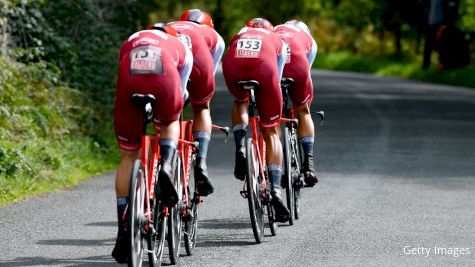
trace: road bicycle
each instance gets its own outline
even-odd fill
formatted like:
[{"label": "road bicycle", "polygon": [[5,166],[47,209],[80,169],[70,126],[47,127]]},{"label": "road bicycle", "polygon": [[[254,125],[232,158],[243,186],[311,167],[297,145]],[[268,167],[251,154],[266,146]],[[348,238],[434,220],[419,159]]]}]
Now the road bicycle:
[{"label": "road bicycle", "polygon": [[[293,225],[295,219],[299,219],[300,207],[300,190],[304,187],[303,174],[300,169],[303,157],[302,150],[298,141],[297,129],[298,127],[298,121],[295,117],[294,110],[289,95],[289,91],[294,87],[294,80],[291,78],[283,78],[281,81],[281,85],[283,100],[283,117],[289,120],[284,124],[283,137],[283,145],[284,163],[282,185],[285,189],[286,201],[287,207],[290,213],[289,224]],[[324,120],[324,111],[310,112],[317,115],[319,115],[322,124]]]},{"label": "road bicycle", "polygon": [[[130,244],[129,266],[141,266],[144,252],[148,254],[150,266],[160,266],[163,257],[165,238],[168,242],[169,253],[171,265],[178,262],[182,231],[184,235],[185,248],[188,255],[192,254],[196,244],[196,238],[198,218],[198,204],[202,202],[201,197],[197,194],[196,185],[190,172],[199,143],[193,141],[191,120],[186,121],[180,120],[180,134],[178,144],[178,152],[174,158],[174,185],[177,192],[183,194],[181,199],[174,207],[169,208],[162,204],[155,196],[155,189],[159,188],[156,180],[159,172],[160,153],[159,140],[160,136],[159,125],[156,125],[157,134],[147,134],[147,125],[153,118],[153,106],[155,99],[153,95],[133,94],[132,100],[143,112],[142,145],[141,159],[135,161],[131,176],[128,207],[129,211],[125,213],[128,217]],[[217,129],[223,132],[228,136],[229,128],[213,125],[213,129]],[[144,239],[147,244],[147,250],[144,246]]]},{"label": "road bicycle", "polygon": [[[275,211],[270,202],[270,184],[265,165],[265,142],[261,132],[259,131],[260,127],[260,119],[257,113],[257,109],[255,97],[255,91],[259,89],[259,83],[254,80],[239,81],[238,86],[243,90],[247,90],[249,94],[249,123],[253,137],[248,138],[246,142],[246,173],[243,188],[240,192],[243,198],[247,198],[249,208],[252,230],[257,243],[261,243],[264,231],[264,217],[267,213],[268,224],[272,235],[276,235],[278,226],[275,217]],[[291,120],[286,119],[281,119],[286,122]]]},{"label": "road bicycle", "polygon": [[[164,245],[166,233],[166,228],[169,215],[170,209],[164,205],[156,198],[155,189],[158,188],[157,179],[159,168],[160,153],[158,141],[159,141],[159,133],[155,134],[147,134],[147,124],[151,122],[153,117],[153,105],[156,100],[154,96],[150,94],[134,94],[131,99],[133,103],[143,111],[142,143],[141,144],[141,158],[136,160],[134,163],[131,175],[129,191],[128,203],[126,211],[127,217],[130,247],[128,261],[128,266],[142,266],[143,253],[148,253],[149,263],[152,266],[160,266],[164,250]],[[146,249],[144,242],[148,245]]]},{"label": "road bicycle", "polygon": [[[176,264],[178,260],[180,245],[181,232],[183,232],[185,249],[188,256],[191,256],[196,245],[198,218],[198,207],[202,200],[197,191],[196,182],[190,171],[195,161],[198,143],[194,141],[192,129],[193,125],[193,120],[188,120],[184,121],[180,118],[180,133],[178,149],[179,160],[178,161],[179,166],[177,170],[181,172],[179,181],[181,181],[180,185],[177,187],[178,191],[182,196],[180,201],[178,202],[176,212],[172,211],[169,216],[169,232],[168,239],[170,259],[172,264]],[[227,139],[229,132],[229,127],[225,127],[212,125],[212,129],[225,133]]]}]

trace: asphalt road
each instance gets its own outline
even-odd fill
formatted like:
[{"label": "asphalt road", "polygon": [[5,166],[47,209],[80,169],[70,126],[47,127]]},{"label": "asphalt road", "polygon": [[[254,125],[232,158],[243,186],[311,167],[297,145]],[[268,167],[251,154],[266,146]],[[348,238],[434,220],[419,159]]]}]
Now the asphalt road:
[{"label": "asphalt road", "polygon": [[[273,237],[267,232],[262,244],[256,245],[250,228],[247,201],[239,196],[241,183],[233,178],[232,173],[234,154],[233,139],[226,143],[220,134],[214,134],[209,153],[209,165],[216,192],[206,199],[201,207],[198,243],[194,256],[180,258],[180,266],[402,266],[475,266],[475,91],[403,80],[348,73],[317,71],[314,75],[316,98],[312,107],[325,110],[328,118],[323,126],[317,125],[317,167],[321,181],[316,188],[303,190],[301,217],[294,226],[280,225],[277,236]],[[94,178],[73,188],[14,204],[0,210],[0,266],[117,266],[110,256],[116,234],[114,184],[114,174]],[[214,122],[228,125],[231,100],[219,74],[217,91],[212,108]],[[165,257],[165,266],[170,260]]]}]

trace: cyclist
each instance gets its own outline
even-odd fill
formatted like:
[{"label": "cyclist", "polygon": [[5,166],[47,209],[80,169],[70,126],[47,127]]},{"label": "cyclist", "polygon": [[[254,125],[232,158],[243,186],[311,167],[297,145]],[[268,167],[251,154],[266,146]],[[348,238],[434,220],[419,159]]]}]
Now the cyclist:
[{"label": "cyclist", "polygon": [[299,122],[298,127],[298,137],[304,153],[304,160],[302,164],[302,172],[304,175],[304,179],[307,186],[314,186],[318,181],[317,177],[315,173],[313,152],[314,138],[314,125],[310,113],[310,107],[313,97],[313,88],[310,70],[317,53],[317,45],[307,26],[304,22],[297,20],[291,20],[275,27],[275,31],[288,46],[289,49],[282,77],[291,78],[295,81],[295,86],[288,92],[292,101],[296,116]]},{"label": "cyclist", "polygon": [[214,94],[215,90],[215,80],[214,75],[224,51],[224,42],[222,38],[214,29],[213,22],[209,14],[198,9],[192,9],[185,12],[181,17],[181,21],[169,23],[177,32],[181,41],[188,45],[193,55],[193,66],[187,88],[190,96],[190,100],[194,114],[193,131],[194,140],[199,142],[198,152],[194,168],[195,177],[197,185],[198,195],[205,196],[211,194],[214,190],[208,176],[206,160],[212,125],[210,114],[210,101]]},{"label": "cyclist", "polygon": [[258,111],[260,116],[261,128],[266,144],[266,160],[269,177],[272,185],[271,192],[271,204],[275,207],[277,221],[286,222],[289,218],[289,212],[282,200],[280,187],[282,175],[282,148],[278,132],[282,110],[282,97],[280,87],[280,82],[285,61],[287,48],[278,35],[274,33],[272,24],[267,20],[260,18],[250,19],[232,40],[228,51],[223,61],[223,72],[228,89],[234,97],[234,103],[232,109],[232,119],[233,131],[236,144],[236,158],[234,174],[237,179],[244,180],[246,167],[245,152],[246,129],[248,122],[248,108],[249,102],[248,93],[237,86],[237,82],[244,80],[257,80],[261,87],[255,92]]},{"label": "cyclist", "polygon": [[186,86],[191,70],[193,58],[190,50],[178,39],[175,30],[163,23],[157,23],[144,30],[133,34],[123,44],[120,51],[118,76],[114,112],[114,124],[116,136],[121,153],[121,160],[118,168],[115,182],[116,188],[118,223],[119,227],[117,239],[112,255],[118,262],[123,263],[127,261],[128,249],[126,217],[125,212],[129,188],[129,184],[133,163],[139,156],[141,145],[142,111],[132,103],[131,98],[133,93],[152,94],[156,99],[154,121],[160,121],[160,139],[161,167],[158,178],[159,186],[159,197],[168,207],[176,204],[178,200],[178,195],[173,185],[173,159],[175,155],[179,133],[179,124],[178,120],[183,107],[183,90]]}]

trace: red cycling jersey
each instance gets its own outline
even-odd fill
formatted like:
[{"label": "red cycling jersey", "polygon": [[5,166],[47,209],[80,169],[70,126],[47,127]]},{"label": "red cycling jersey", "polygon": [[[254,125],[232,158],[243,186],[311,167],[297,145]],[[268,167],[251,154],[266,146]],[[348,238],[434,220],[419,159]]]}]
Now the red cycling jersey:
[{"label": "red cycling jersey", "polygon": [[213,57],[212,57],[211,53],[216,46],[218,40],[216,31],[206,25],[202,25],[189,21],[176,21],[168,24],[172,27],[179,33],[178,38],[191,49],[193,56],[193,66],[188,87],[191,102],[195,104],[200,104],[208,102],[214,94],[215,90],[214,67]]},{"label": "red cycling jersey", "polygon": [[282,99],[278,70],[278,63],[277,58],[282,52],[283,43],[281,39],[273,32],[264,29],[244,27],[232,40],[228,51],[223,60],[223,73],[228,89],[233,95],[236,101],[248,101],[248,93],[238,87],[237,82],[244,80],[257,80],[260,85],[260,89],[255,93],[258,111],[261,119],[261,126],[266,127],[273,127],[278,125],[281,117]]},{"label": "red cycling jersey", "polygon": [[284,65],[283,77],[295,79],[295,87],[288,92],[294,105],[297,107],[305,104],[312,100],[313,96],[313,86],[310,74],[310,67],[308,60],[308,54],[312,51],[313,39],[308,33],[297,27],[292,25],[283,24],[275,27],[275,31],[280,38],[288,45],[288,51],[285,67]]},{"label": "red cycling jersey", "polygon": [[186,62],[186,48],[178,39],[158,30],[146,30],[133,34],[122,46],[120,52],[119,68],[114,111],[114,125],[119,148],[132,151],[140,149],[142,122],[142,111],[132,103],[131,97],[134,93],[151,94],[155,96],[157,101],[154,107],[155,119],[163,121],[170,121],[178,119],[183,106],[183,94],[180,87],[180,76],[179,71]]}]

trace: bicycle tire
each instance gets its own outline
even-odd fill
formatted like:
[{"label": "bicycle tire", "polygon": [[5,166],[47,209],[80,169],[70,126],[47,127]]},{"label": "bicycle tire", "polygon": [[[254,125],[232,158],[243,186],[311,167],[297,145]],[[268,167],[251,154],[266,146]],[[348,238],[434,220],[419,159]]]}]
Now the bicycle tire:
[{"label": "bicycle tire", "polygon": [[263,178],[260,175],[260,168],[257,156],[256,146],[255,145],[253,139],[249,138],[247,141],[246,152],[246,157],[247,161],[246,168],[246,176],[247,198],[248,200],[251,224],[254,236],[257,243],[261,243],[263,235],[264,229],[264,218],[263,220],[264,213],[260,195],[260,182],[259,180]]},{"label": "bicycle tire", "polygon": [[129,246],[130,244],[128,263],[128,267],[138,267],[142,266],[142,260],[144,251],[142,231],[142,225],[145,219],[145,186],[145,179],[143,170],[141,160],[135,160],[131,174],[128,203],[128,208],[127,217],[129,229]]},{"label": "bicycle tire", "polygon": [[192,256],[196,243],[198,223],[198,212],[199,200],[198,196],[196,192],[196,185],[194,177],[190,173],[190,178],[188,182],[188,198],[191,204],[191,208],[188,211],[188,216],[184,223],[184,239],[185,249],[188,256]]},{"label": "bicycle tire", "polygon": [[292,142],[291,141],[292,163],[292,181],[294,194],[294,210],[293,214],[295,219],[298,220],[300,212],[300,199],[301,189],[303,186],[303,179],[300,168],[302,161],[302,151],[298,139],[297,134],[297,130],[294,125],[292,128],[291,138]]},{"label": "bicycle tire", "polygon": [[291,147],[290,143],[292,143],[292,137],[287,126],[284,126],[284,136],[283,140],[284,146],[283,145],[284,163],[284,173],[283,177],[285,186],[286,197],[286,201],[287,207],[290,213],[289,222],[290,226],[294,224],[294,216],[295,218],[294,211],[295,202],[294,191],[294,186],[292,174],[292,157],[293,155],[290,147]]},{"label": "bicycle tire", "polygon": [[[168,228],[168,236],[167,234],[168,241],[169,253],[170,261],[172,265],[176,265],[178,261],[181,240],[182,224],[182,220],[181,215],[179,209],[182,204],[181,199],[173,208],[169,208]],[[178,154],[175,164],[176,167],[175,172],[174,182],[175,188],[178,192],[182,192],[182,169],[181,160]]]},{"label": "bicycle tire", "polygon": [[276,236],[277,234],[278,225],[276,221],[275,220],[275,211],[273,207],[270,203],[270,201],[267,201],[266,206],[267,206],[268,218],[269,227],[272,236]]},{"label": "bicycle tire", "polygon": [[165,240],[167,225],[167,217],[163,216],[165,215],[163,211],[163,205],[157,201],[153,201],[155,202],[153,206],[154,207],[153,220],[154,234],[151,230],[147,238],[147,243],[149,251],[148,255],[149,261],[149,265],[153,267],[157,267],[161,266],[162,259],[165,246]]}]

